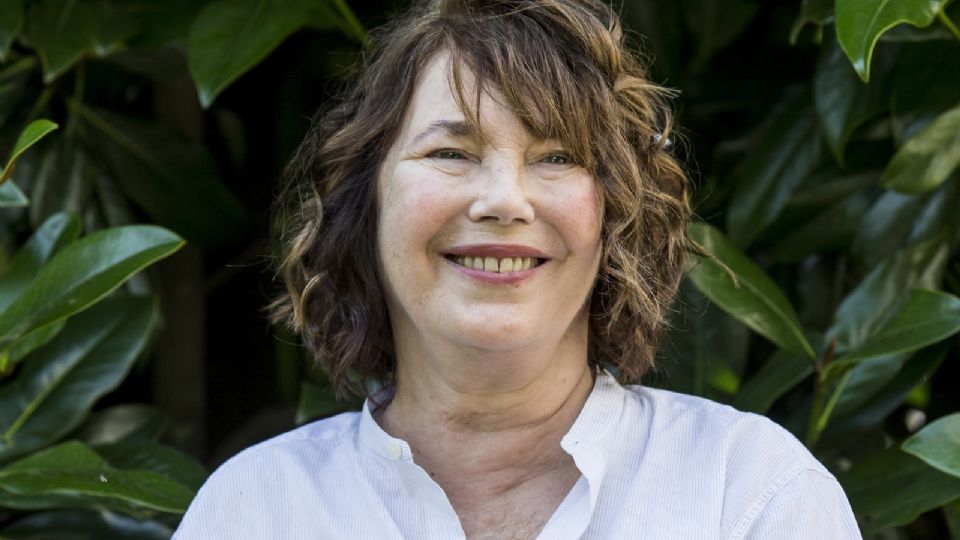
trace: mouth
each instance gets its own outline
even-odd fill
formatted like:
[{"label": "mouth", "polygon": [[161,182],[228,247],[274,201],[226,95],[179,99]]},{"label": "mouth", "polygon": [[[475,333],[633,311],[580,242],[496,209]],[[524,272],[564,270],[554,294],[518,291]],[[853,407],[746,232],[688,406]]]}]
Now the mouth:
[{"label": "mouth", "polygon": [[475,256],[448,254],[444,257],[457,265],[470,269],[491,273],[516,273],[535,268],[547,262],[547,258],[531,257],[507,257]]}]

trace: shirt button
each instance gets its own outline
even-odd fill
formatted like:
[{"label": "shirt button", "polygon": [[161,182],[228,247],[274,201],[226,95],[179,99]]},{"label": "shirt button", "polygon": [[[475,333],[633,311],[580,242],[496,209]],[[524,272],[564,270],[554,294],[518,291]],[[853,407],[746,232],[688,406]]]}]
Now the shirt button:
[{"label": "shirt button", "polygon": [[392,442],[388,444],[387,448],[389,456],[393,459],[399,459],[402,455],[402,450],[399,444],[395,442]]}]

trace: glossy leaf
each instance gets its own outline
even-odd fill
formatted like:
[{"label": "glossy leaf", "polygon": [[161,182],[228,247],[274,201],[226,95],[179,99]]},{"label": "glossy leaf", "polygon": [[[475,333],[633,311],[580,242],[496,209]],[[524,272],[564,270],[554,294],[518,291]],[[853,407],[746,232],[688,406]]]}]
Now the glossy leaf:
[{"label": "glossy leaf", "polygon": [[71,441],[36,453],[0,469],[0,504],[13,508],[28,509],[39,509],[67,506],[105,507],[129,511],[134,507],[166,512],[181,513],[185,511],[193,495],[191,490],[172,479],[153,471],[119,469],[112,466],[92,449],[79,442]]},{"label": "glossy leaf", "polygon": [[776,261],[796,261],[814,253],[826,253],[844,250],[853,239],[857,232],[863,216],[867,211],[869,199],[865,192],[856,194],[828,205],[817,215],[807,222],[796,226],[789,232],[781,237],[770,249],[770,254]]},{"label": "glossy leaf", "polygon": [[189,240],[209,247],[232,243],[244,233],[246,217],[238,199],[219,179],[216,163],[203,146],[172,130],[101,111],[96,111],[78,106],[76,110],[93,129],[98,139],[92,141],[104,155],[114,178],[126,195],[147,212],[154,221],[175,231]]},{"label": "glossy leaf", "polygon": [[837,32],[841,46],[857,72],[865,82],[870,80],[870,66],[874,48],[881,35],[895,26],[906,23],[918,27],[924,27],[930,25],[939,11],[946,5],[946,0],[836,0],[835,12]]},{"label": "glossy leaf", "polygon": [[207,472],[203,466],[193,458],[173,448],[149,442],[120,442],[95,446],[96,452],[103,457],[114,467],[124,469],[149,470],[163,475],[172,479],[194,491],[198,490],[208,476]]},{"label": "glossy leaf", "polygon": [[9,360],[14,366],[35,350],[41,347],[57,336],[64,326],[65,320],[61,319],[35,329],[13,342],[9,350],[10,356]]},{"label": "glossy leaf", "polygon": [[836,341],[837,352],[841,354],[868,344],[877,332],[892,315],[894,310],[906,297],[909,290],[915,288],[937,288],[948,253],[948,247],[937,238],[894,254],[875,267],[843,300],[835,313],[835,320],[826,333],[827,342]]},{"label": "glossy leaf", "polygon": [[736,184],[727,216],[727,229],[732,239],[741,247],[748,246],[779,214],[796,188],[809,177],[810,173],[822,161],[823,147],[815,116],[810,109],[809,96],[803,93],[789,99],[771,114],[772,120],[757,136],[757,143],[738,168],[734,180]]},{"label": "glossy leaf", "polygon": [[817,28],[817,35],[821,36],[824,25],[831,23],[834,19],[834,0],[803,0],[801,6],[801,10],[794,22],[790,34],[790,41],[791,45],[795,45],[803,28],[808,24],[814,24]]},{"label": "glossy leaf", "polygon": [[311,17],[300,2],[285,0],[220,0],[209,4],[198,14],[190,30],[188,44],[188,59],[191,75],[196,85],[201,105],[205,108],[210,106],[218,94],[239,77],[261,61],[292,33],[307,23]]},{"label": "glossy leaf", "polygon": [[150,298],[119,298],[106,300],[71,319],[55,339],[34,353],[11,384],[0,387],[0,462],[50,444],[75,428],[81,421],[98,398],[118,385],[144,348],[157,322],[158,314]]},{"label": "glossy leaf", "polygon": [[922,193],[936,188],[948,179],[960,166],[960,107],[956,107],[939,116],[919,133],[910,139],[898,150],[884,172],[881,182],[883,186],[904,193]]},{"label": "glossy leaf", "polygon": [[11,540],[169,540],[173,532],[170,527],[157,521],[130,517],[105,510],[61,510],[56,511],[31,513],[19,519],[9,526],[0,531],[0,537]]},{"label": "glossy leaf", "polygon": [[938,419],[907,439],[902,444],[902,450],[919,458],[932,467],[956,477],[960,477],[960,413],[954,413]]},{"label": "glossy leaf", "polygon": [[960,57],[956,41],[938,42],[912,43],[902,49],[898,56],[891,98],[892,122],[895,138],[898,144],[916,134],[938,116],[960,102]]},{"label": "glossy leaf", "polygon": [[183,245],[183,241],[170,231],[155,226],[128,226],[99,231],[77,241],[60,251],[43,267],[29,286],[0,316],[0,344],[5,344],[23,335],[32,329],[81,311],[114,290],[133,275],[152,263],[173,253]]},{"label": "glossy leaf", "polygon": [[10,261],[5,271],[0,277],[0,311],[5,310],[25,289],[36,276],[43,265],[53,254],[76,239],[80,233],[80,223],[77,216],[65,213],[59,213],[52,216],[39,227],[29,239],[17,252]]},{"label": "glossy leaf", "polygon": [[0,183],[4,182],[10,178],[17,162],[24,152],[48,134],[58,128],[58,125],[48,120],[40,119],[32,122],[25,128],[18,138],[9,157],[0,174]]},{"label": "glossy leaf", "polygon": [[9,180],[0,185],[0,208],[21,207],[29,206],[29,200],[25,194],[13,182]]},{"label": "glossy leaf", "polygon": [[[826,141],[838,163],[844,164],[844,150],[853,132],[868,120],[883,113],[888,106],[890,89],[889,78],[882,76],[869,85],[862,82],[850,65],[832,32],[830,38],[825,40],[814,76],[814,98],[820,126]],[[874,69],[884,75],[892,70],[894,56],[885,54]]]},{"label": "glossy leaf", "polygon": [[688,275],[697,288],[713,302],[746,325],[785,349],[799,355],[814,357],[814,352],[804,335],[793,307],[774,282],[716,228],[703,223],[692,223],[688,229],[689,236],[715,257],[717,261],[702,256],[693,266]]},{"label": "glossy leaf", "polygon": [[748,379],[736,396],[731,404],[737,409],[761,414],[765,414],[774,403],[787,392],[813,373],[813,368],[809,358],[786,351],[780,350],[765,362],[758,372]]},{"label": "glossy leaf", "polygon": [[848,472],[838,474],[838,479],[842,484],[855,512],[860,516],[864,534],[870,534],[886,528],[910,523],[920,514],[940,506],[960,496],[960,479],[930,467],[922,461],[895,447],[874,454],[859,462]]},{"label": "glossy leaf", "polygon": [[121,442],[156,442],[168,424],[167,418],[156,408],[148,405],[134,403],[118,405],[93,412],[78,430],[74,437],[92,445],[100,445]]},{"label": "glossy leaf", "polygon": [[917,289],[910,292],[905,302],[885,325],[862,346],[845,355],[841,361],[854,362],[870,358],[913,351],[952,335],[960,330],[960,298],[940,291]]},{"label": "glossy leaf", "polygon": [[23,22],[23,7],[22,0],[0,0],[0,62],[4,62],[12,44],[20,29]]},{"label": "glossy leaf", "polygon": [[30,43],[37,51],[43,65],[45,81],[50,82],[69,69],[85,55],[92,53],[103,57],[116,50],[124,40],[135,34],[137,30],[133,20],[122,10],[108,2],[77,2],[73,0],[42,0],[33,4],[27,13],[25,33]]}]

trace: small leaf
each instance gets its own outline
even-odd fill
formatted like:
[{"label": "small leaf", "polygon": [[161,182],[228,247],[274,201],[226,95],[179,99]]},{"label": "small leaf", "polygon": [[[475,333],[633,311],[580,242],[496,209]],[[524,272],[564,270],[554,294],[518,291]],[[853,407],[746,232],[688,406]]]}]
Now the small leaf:
[{"label": "small leaf", "polygon": [[924,427],[922,430],[905,440],[901,445],[904,451],[921,459],[932,467],[956,477],[960,477],[960,413],[953,413],[937,420]]},{"label": "small leaf", "polygon": [[758,372],[748,379],[734,399],[731,405],[740,410],[761,414],[765,414],[774,403],[787,392],[813,373],[813,369],[810,359],[784,350],[779,350],[765,362]]},{"label": "small leaf", "polygon": [[0,175],[0,183],[5,182],[12,174],[17,161],[24,152],[45,136],[58,128],[58,125],[48,120],[40,119],[32,122],[25,128],[18,138],[10,155]]},{"label": "small leaf", "polygon": [[0,504],[10,507],[24,509],[54,508],[64,506],[106,507],[129,511],[135,507],[173,513],[184,513],[193,495],[189,489],[172,479],[156,472],[143,470],[125,470],[114,468],[93,450],[79,442],[71,441],[39,452],[0,469]]},{"label": "small leaf", "polygon": [[103,301],[70,320],[56,338],[31,356],[11,384],[0,387],[0,461],[41,448],[57,440],[78,425],[98,398],[118,385],[144,348],[157,322],[158,315],[151,299],[118,297]]},{"label": "small leaf", "polygon": [[960,164],[960,107],[955,107],[939,116],[930,124],[904,144],[893,157],[883,174],[881,183],[884,187],[904,193],[921,193],[934,189],[947,180]]},{"label": "small leaf", "polygon": [[876,453],[855,464],[851,470],[836,475],[858,516],[865,535],[891,527],[909,524],[921,514],[960,497],[960,479],[943,473],[929,466],[922,461],[904,452],[897,446]]},{"label": "small leaf", "polygon": [[0,208],[21,207],[25,207],[29,205],[29,200],[25,194],[11,181],[9,180],[0,185]]},{"label": "small leaf", "polygon": [[23,9],[22,0],[0,0],[0,63],[6,61],[6,57],[15,38],[19,32],[23,21]]},{"label": "small leaf", "polygon": [[45,262],[56,252],[66,245],[71,243],[80,235],[80,223],[77,216],[65,213],[59,213],[52,216],[40,226],[23,246],[14,254],[0,280],[0,311],[5,310],[25,289],[36,276]]},{"label": "small leaf", "polygon": [[884,326],[862,346],[849,353],[836,362],[856,362],[869,358],[910,352],[944,339],[960,330],[960,298],[944,292],[931,290],[917,289],[911,291],[905,302]]},{"label": "small leaf", "polygon": [[117,405],[92,413],[78,430],[74,437],[92,445],[101,445],[122,442],[154,442],[158,440],[168,424],[168,419],[155,407],[138,403]]},{"label": "small leaf", "polygon": [[734,173],[735,188],[728,211],[727,220],[727,231],[738,246],[746,247],[770,224],[776,219],[797,187],[810,176],[811,171],[822,161],[823,145],[815,115],[810,108],[809,95],[802,93],[790,97],[770,115],[774,120],[760,130],[756,144]]},{"label": "small leaf", "polygon": [[931,24],[939,11],[942,10],[947,0],[836,0],[836,27],[841,46],[863,81],[867,82],[870,78],[870,66],[874,48],[878,40],[883,33],[897,25],[905,23],[918,27],[925,27]]},{"label": "small leaf", "polygon": [[[781,347],[796,354],[814,358],[814,351],[804,336],[794,309],[774,282],[716,228],[703,223],[692,223],[688,229],[689,236],[715,257],[719,262],[706,257],[700,258],[688,275],[699,290],[713,302],[749,327],[766,337]],[[736,282],[720,264],[724,265],[734,274]]]},{"label": "small leaf", "polygon": [[261,61],[292,33],[304,25],[309,19],[309,14],[299,3],[281,0],[220,0],[209,4],[196,17],[190,30],[188,41],[188,62],[191,75],[195,82],[201,105],[205,108],[210,106],[218,94],[239,77]]},{"label": "small leaf", "polygon": [[167,230],[152,226],[127,226],[99,231],[77,241],[60,251],[43,267],[30,285],[0,316],[0,345],[4,345],[31,330],[82,310],[114,290],[133,275],[149,265],[177,251],[183,244],[182,239]]}]

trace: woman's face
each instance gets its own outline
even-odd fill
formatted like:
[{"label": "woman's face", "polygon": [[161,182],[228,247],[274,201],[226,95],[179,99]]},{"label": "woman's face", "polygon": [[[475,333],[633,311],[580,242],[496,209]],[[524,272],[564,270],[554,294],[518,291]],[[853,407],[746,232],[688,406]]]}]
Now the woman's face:
[{"label": "woman's face", "polygon": [[[589,172],[572,162],[560,141],[539,139],[528,132],[498,94],[483,94],[479,106],[481,133],[471,133],[448,83],[448,56],[438,54],[422,71],[399,134],[382,165],[378,180],[379,225],[378,246],[396,344],[413,344],[417,347],[454,346],[470,350],[505,353],[554,346],[572,330],[586,331],[588,299],[598,268],[601,249],[601,205],[596,182]],[[465,96],[475,95],[472,77],[464,70]]]}]

